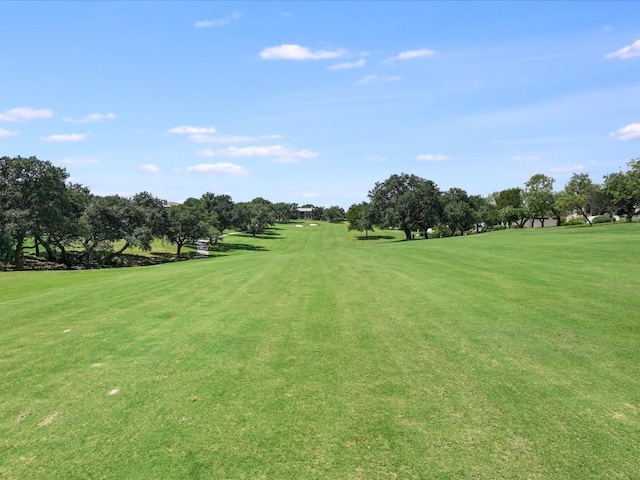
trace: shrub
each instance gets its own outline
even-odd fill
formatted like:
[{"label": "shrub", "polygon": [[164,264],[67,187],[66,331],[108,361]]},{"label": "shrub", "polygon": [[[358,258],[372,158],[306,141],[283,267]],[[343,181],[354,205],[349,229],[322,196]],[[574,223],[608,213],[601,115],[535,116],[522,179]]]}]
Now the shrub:
[{"label": "shrub", "polygon": [[596,217],[592,220],[593,225],[594,224],[600,224],[607,223],[611,223],[612,219],[609,215],[601,215]]},{"label": "shrub", "polygon": [[567,221],[566,221],[565,225],[567,226],[571,226],[582,225],[586,224],[586,221],[581,217],[577,217],[579,218],[574,218]]}]

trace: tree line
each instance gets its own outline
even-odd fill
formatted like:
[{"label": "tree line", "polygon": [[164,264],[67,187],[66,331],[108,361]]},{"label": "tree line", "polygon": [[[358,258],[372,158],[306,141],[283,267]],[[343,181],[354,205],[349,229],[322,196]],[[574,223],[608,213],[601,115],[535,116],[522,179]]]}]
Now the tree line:
[{"label": "tree line", "polygon": [[[294,203],[273,203],[260,197],[248,202],[234,202],[229,195],[218,195],[208,192],[197,198],[190,198],[181,204],[171,205],[145,191],[128,198],[116,195],[102,196],[92,194],[88,186],[67,182],[69,175],[65,169],[34,157],[0,157],[0,264],[12,263],[17,271],[24,268],[25,249],[33,248],[37,255],[43,255],[49,261],[72,267],[78,265],[86,267],[108,265],[126,250],[134,246],[149,252],[154,239],[164,239],[177,245],[176,255],[180,257],[184,246],[206,237],[213,245],[217,245],[226,230],[233,229],[256,235],[275,223],[296,219],[298,205]],[[344,219],[346,213],[340,206],[313,208],[313,219],[335,221]],[[114,242],[124,242],[120,248],[114,250]]]},{"label": "tree line", "polygon": [[494,228],[509,228],[513,225],[522,228],[530,221],[538,220],[543,228],[547,218],[554,218],[559,226],[564,223],[566,217],[573,215],[590,225],[594,216],[606,215],[612,222],[615,215],[623,217],[629,222],[640,212],[640,158],[627,162],[628,170],[605,175],[601,184],[594,182],[587,173],[574,173],[561,191],[554,191],[555,179],[543,174],[535,174],[521,187],[509,188],[486,196],[470,195],[464,190],[456,187],[442,192],[433,181],[405,173],[392,175],[384,181],[376,183],[367,196],[369,200],[350,206],[346,215],[349,230],[364,232],[366,236],[376,228],[395,228],[403,231],[407,240],[413,239],[416,233],[427,239],[430,235],[439,237],[482,231]]}]

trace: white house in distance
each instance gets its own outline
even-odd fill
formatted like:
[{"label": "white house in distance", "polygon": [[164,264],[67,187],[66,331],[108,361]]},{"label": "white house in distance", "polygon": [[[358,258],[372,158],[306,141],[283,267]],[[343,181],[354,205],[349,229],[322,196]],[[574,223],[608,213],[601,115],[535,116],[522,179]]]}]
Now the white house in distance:
[{"label": "white house in distance", "polygon": [[313,212],[314,208],[312,207],[298,207],[297,209],[298,219],[304,219],[309,220],[313,219]]}]

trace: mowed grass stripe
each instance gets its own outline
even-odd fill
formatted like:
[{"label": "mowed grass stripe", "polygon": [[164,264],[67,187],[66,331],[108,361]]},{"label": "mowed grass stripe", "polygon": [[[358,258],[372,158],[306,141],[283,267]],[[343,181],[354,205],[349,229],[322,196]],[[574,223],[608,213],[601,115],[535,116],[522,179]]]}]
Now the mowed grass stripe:
[{"label": "mowed grass stripe", "polygon": [[[1,278],[0,303],[13,306],[2,319],[0,375],[3,402],[0,408],[0,475],[19,478],[41,472],[62,477],[211,478],[389,478],[612,478],[637,476],[638,391],[638,327],[630,311],[637,308],[638,267],[629,261],[639,232],[622,226],[566,231],[513,232],[421,242],[357,241],[340,226],[326,224],[301,228],[286,224],[264,238],[230,237],[224,241],[260,246],[266,249],[221,258],[123,271],[26,273]],[[607,302],[591,294],[593,285],[606,290]],[[604,258],[608,261],[575,261],[579,258]],[[50,424],[38,426],[53,414]]]}]

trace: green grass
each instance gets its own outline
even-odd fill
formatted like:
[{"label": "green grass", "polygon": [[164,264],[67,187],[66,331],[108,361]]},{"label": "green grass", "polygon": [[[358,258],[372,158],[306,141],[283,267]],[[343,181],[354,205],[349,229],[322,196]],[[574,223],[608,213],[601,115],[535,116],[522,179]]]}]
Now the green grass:
[{"label": "green grass", "polygon": [[639,224],[492,232],[475,236],[400,243],[398,232],[373,232],[386,238],[361,242],[341,224],[303,228],[286,223],[257,238],[238,235],[225,238],[225,244],[243,246],[215,258],[148,267],[70,272],[12,272],[0,274],[0,478],[310,478],[552,478],[640,478],[640,305]]}]

